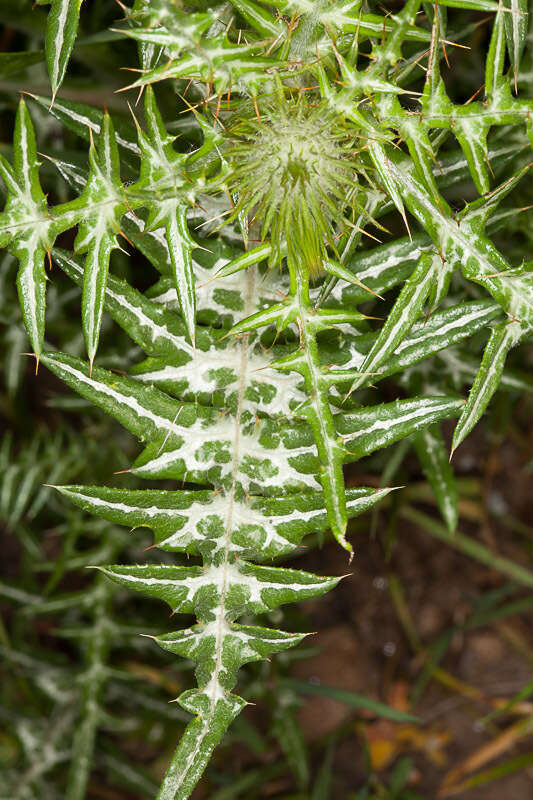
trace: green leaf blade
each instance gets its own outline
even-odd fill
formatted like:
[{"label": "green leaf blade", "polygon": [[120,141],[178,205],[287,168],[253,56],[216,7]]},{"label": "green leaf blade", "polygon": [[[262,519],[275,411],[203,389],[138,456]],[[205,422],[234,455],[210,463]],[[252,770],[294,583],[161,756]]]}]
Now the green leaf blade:
[{"label": "green leaf blade", "polygon": [[[423,253],[416,268],[410,278],[405,284],[379,333],[376,341],[361,367],[361,372],[371,373],[376,371],[403,340],[420,314],[433,285],[439,270],[445,268],[438,255],[431,253]],[[369,379],[363,374],[352,386],[351,391],[357,388]]]},{"label": "green leaf blade", "polygon": [[182,706],[186,710],[198,715],[185,729],[157,795],[157,800],[187,800],[209,762],[213,751],[220,741],[227,729],[247,703],[234,695],[218,698],[211,705],[208,698],[194,691],[182,693],[179,699]]},{"label": "green leaf blade", "polygon": [[452,533],[456,529],[458,521],[458,492],[454,474],[450,464],[448,455],[439,426],[435,425],[429,427],[414,436],[415,448],[423,469],[424,473],[432,488],[442,516],[448,529]]},{"label": "green leaf blade", "polygon": [[460,398],[442,397],[424,397],[402,400],[378,406],[362,408],[354,414],[347,414],[338,421],[337,428],[343,436],[345,446],[349,454],[348,460],[356,460],[422,429],[442,419],[459,414],[465,404]]},{"label": "green leaf blade", "polygon": [[516,81],[521,57],[524,51],[527,39],[529,17],[528,19],[529,9],[527,0],[503,0],[503,8],[508,9],[508,13],[503,13],[506,41],[510,59]]},{"label": "green leaf blade", "polygon": [[34,353],[39,357],[43,349],[45,320],[46,286],[45,258],[50,249],[55,233],[55,227],[49,215],[46,199],[39,182],[39,166],[34,127],[24,99],[20,100],[16,117],[13,155],[13,169],[4,159],[0,159],[0,172],[8,190],[7,201],[3,212],[0,216],[0,241],[20,262],[17,280],[17,285],[24,322]]},{"label": "green leaf blade", "polygon": [[52,103],[63,81],[70,56],[73,48],[77,33],[81,5],[84,0],[51,0],[51,9],[48,16],[46,31],[46,56],[49,75],[52,91]]},{"label": "green leaf blade", "polygon": [[524,330],[519,323],[501,323],[492,329],[489,341],[485,349],[480,367],[471,390],[466,404],[455,429],[452,444],[452,454],[464,440],[478,422],[497,388],[501,378],[508,351],[519,342],[524,335]]},{"label": "green leaf blade", "polygon": [[334,687],[318,685],[294,679],[285,679],[284,682],[291,688],[301,693],[326,697],[337,700],[343,703],[350,707],[365,709],[383,718],[398,722],[419,722],[419,718],[411,714],[395,709],[369,697]]},{"label": "green leaf blade", "polygon": [[80,198],[66,207],[78,210],[82,217],[75,242],[76,252],[87,254],[84,268],[82,303],[82,314],[84,338],[91,367],[97,351],[108,276],[111,253],[118,245],[116,237],[120,229],[120,222],[126,208],[120,177],[120,162],[113,124],[109,115],[105,113],[102,125],[97,150],[91,144],[90,157],[90,170],[86,186]]}]

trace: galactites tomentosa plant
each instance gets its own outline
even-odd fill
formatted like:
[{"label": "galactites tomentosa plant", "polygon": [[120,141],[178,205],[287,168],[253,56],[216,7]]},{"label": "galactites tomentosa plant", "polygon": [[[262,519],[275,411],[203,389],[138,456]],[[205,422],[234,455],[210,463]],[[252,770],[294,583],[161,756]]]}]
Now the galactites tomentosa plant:
[{"label": "galactites tomentosa plant", "polygon": [[[527,173],[531,155],[533,101],[517,93],[529,19],[525,0],[444,0],[436,5],[409,0],[387,14],[375,3],[233,0],[227,3],[134,0],[114,34],[137,42],[141,72],[130,88],[143,94],[144,114],[136,107],[133,123],[61,97],[60,89],[75,42],[81,0],[52,0],[45,46],[53,97],[32,99],[91,145],[87,170],[55,154],[52,161],[76,197],[50,206],[40,183],[35,134],[26,101],[21,101],[16,120],[12,165],[2,156],[0,166],[8,197],[0,222],[0,242],[20,262],[18,285],[25,325],[36,357],[75,391],[116,418],[146,445],[130,471],[141,478],[182,482],[173,490],[62,486],[59,491],[80,508],[118,524],[150,527],[161,549],[193,557],[193,562],[101,567],[113,581],[169,603],[172,611],[195,615],[196,625],[155,639],[161,647],[195,662],[198,687],[181,693],[178,703],[192,715],[159,791],[161,800],[189,798],[220,739],[247,702],[233,692],[240,666],[297,644],[304,635],[274,630],[247,618],[332,589],[339,581],[278,565],[308,534],[329,529],[348,552],[347,522],[382,499],[391,489],[345,488],[342,466],[410,436],[449,529],[457,523],[457,493],[438,422],[458,415],[452,447],[457,447],[478,422],[496,389],[531,390],[531,381],[504,371],[507,353],[533,332],[533,271],[529,262],[511,266],[492,238],[515,213],[512,191]],[[45,347],[45,293],[49,258],[82,288],[82,319],[88,362]],[[491,15],[483,95],[458,105],[449,98],[441,73],[441,61],[469,30],[468,12]],[[148,356],[124,376],[94,365],[104,308]],[[109,273],[110,258],[119,241],[142,252],[161,277],[145,294]],[[163,121],[152,85],[164,82],[175,94],[179,115]],[[380,404],[372,386],[397,374],[402,398]],[[462,208],[452,208],[445,193],[470,177],[474,190]],[[461,342],[490,331],[480,363],[461,348]],[[402,234],[370,249],[364,245],[400,222]],[[73,252],[54,247],[58,235],[76,228]],[[401,286],[389,308],[381,295]],[[84,786],[71,790],[70,800],[84,796]],[[457,393],[471,385],[466,401]]]}]

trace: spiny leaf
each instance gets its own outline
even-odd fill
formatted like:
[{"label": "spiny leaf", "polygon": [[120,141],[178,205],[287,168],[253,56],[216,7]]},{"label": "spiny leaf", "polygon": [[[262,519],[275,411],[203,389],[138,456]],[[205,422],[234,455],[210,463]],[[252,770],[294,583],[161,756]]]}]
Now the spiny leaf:
[{"label": "spiny leaf", "polygon": [[125,89],[141,88],[160,81],[171,79],[189,78],[193,77],[203,81],[212,82],[217,92],[221,94],[227,91],[228,87],[237,80],[248,85],[255,92],[259,84],[265,80],[266,70],[275,64],[271,59],[258,57],[258,45],[233,45],[221,37],[217,39],[208,39],[203,44],[202,50],[184,54],[170,63],[154,67]]},{"label": "spiny leaf", "polygon": [[[517,71],[524,34],[507,8],[523,1],[443,0],[441,7],[495,12],[485,74],[485,98],[457,105],[449,98],[438,68],[447,42],[445,10],[423,7],[434,29],[418,25],[421,2],[409,0],[392,16],[366,13],[359,0],[314,5],[302,0],[234,0],[235,15],[220,15],[222,6],[189,13],[177,3],[137,1],[126,13],[126,36],[139,43],[142,73],[134,85],[142,88],[163,81],[187,103],[199,94],[203,106],[164,124],[150,89],[145,90],[145,131],[117,120],[115,146],[109,121],[99,111],[58,99],[52,112],[80,136],[108,141],[105,170],[92,149],[90,175],[63,155],[55,164],[79,198],[48,210],[34,170],[35,195],[11,167],[1,162],[9,197],[0,238],[14,253],[38,221],[40,262],[60,231],[80,225],[77,244],[89,250],[109,208],[117,213],[103,235],[109,247],[120,227],[162,276],[146,295],[107,275],[108,251],[94,247],[96,274],[59,251],[55,260],[79,286],[87,280],[98,295],[83,304],[90,317],[89,356],[93,359],[102,304],[148,357],[130,369],[130,377],[96,368],[63,353],[46,354],[42,360],[77,393],[110,414],[145,443],[145,449],[129,468],[140,478],[187,481],[189,487],[167,491],[68,486],[59,490],[77,506],[117,524],[150,526],[161,549],[194,555],[194,567],[165,564],[103,568],[114,581],[167,601],[173,610],[197,614],[196,625],[157,638],[161,647],[196,662],[197,688],[180,694],[181,713],[193,714],[158,794],[165,800],[189,798],[215,747],[246,702],[232,692],[240,666],[300,642],[301,635],[236,622],[242,614],[272,611],[278,604],[321,594],[338,581],[265,564],[292,552],[305,535],[330,529],[347,550],[346,521],[372,506],[390,490],[346,489],[342,465],[412,436],[450,531],[458,515],[453,478],[437,426],[440,421],[460,414],[459,439],[498,385],[516,391],[531,388],[526,375],[503,371],[504,353],[532,332],[530,264],[513,269],[489,237],[492,229],[507,230],[506,216],[492,213],[525,172],[510,164],[527,146],[525,131],[511,137],[510,126],[531,127],[532,102],[513,97],[505,65],[506,38],[513,70]],[[271,164],[255,154],[232,184],[228,172],[241,114],[258,133],[266,127],[264,93],[291,99],[288,121],[301,121],[297,114],[328,114],[329,160],[303,137],[278,136]],[[357,250],[367,227],[395,210],[405,218],[408,210],[425,231],[369,250]],[[401,371],[400,385],[415,397],[361,408],[345,395],[355,378],[360,387]],[[373,301],[365,287],[382,294],[405,282],[386,322],[373,333],[356,305]],[[319,162],[319,177],[313,174],[314,207],[309,205],[309,182],[303,182],[279,204],[273,201],[272,162],[294,177],[308,176]],[[445,392],[462,389],[477,367],[476,349],[464,341],[491,323],[496,324],[468,402]],[[189,226],[228,213],[231,222],[193,258]],[[95,605],[93,590],[40,602],[26,597],[33,613]],[[455,214],[441,192],[470,176],[482,197]],[[307,762],[296,735],[285,736],[285,747],[303,788],[307,783]],[[86,724],[80,725],[76,761],[94,734],[93,695],[86,694]],[[260,191],[271,205],[261,221],[265,243],[243,254],[253,238]],[[422,98],[400,102],[427,56],[427,77]],[[91,198],[96,166],[114,181],[112,193]],[[346,692],[339,700],[387,716],[392,710]],[[59,75],[71,49],[67,28],[54,44]],[[449,307],[438,309],[449,288],[451,275],[477,299],[467,301],[454,290]],[[514,177],[489,194],[489,180],[508,165]],[[488,556],[456,534],[458,547],[486,561]],[[345,165],[351,176],[342,191],[333,179]],[[454,137],[461,149],[440,153],[445,137]],[[187,140],[178,153],[171,134],[185,130]],[[293,712],[277,716],[294,735]],[[31,469],[22,481],[19,498],[27,498]],[[256,268],[266,258],[283,271]],[[80,799],[86,774],[80,769],[76,778]],[[327,226],[315,225],[324,202]],[[11,498],[19,472],[8,475]],[[248,205],[238,204],[248,181]],[[503,570],[524,581],[511,564]],[[486,144],[495,125],[503,131]],[[426,301],[431,315],[420,319]],[[358,69],[363,52],[371,59]]]},{"label": "spiny leaf", "polygon": [[44,339],[46,274],[44,265],[46,254],[50,249],[53,241],[53,222],[49,216],[45,196],[39,184],[39,164],[37,156],[34,128],[25,101],[21,99],[17,112],[13,154],[14,162],[13,167],[0,155],[0,174],[8,190],[7,201],[3,212],[0,216],[0,246],[6,247],[20,261],[17,283],[24,321],[33,350],[38,357],[41,353]]},{"label": "spiny leaf", "polygon": [[[128,283],[109,275],[105,291],[105,308],[128,333],[132,340],[136,342],[150,355],[160,355],[170,358],[191,352],[191,348],[184,338],[186,333],[185,327],[179,316],[148,300]],[[67,252],[56,248],[53,252],[54,259],[69,277],[79,285],[83,285],[84,277],[83,267],[74,258],[70,258]]]},{"label": "spiny leaf", "polygon": [[[208,490],[194,491],[168,491],[142,490],[132,491],[102,487],[62,486],[57,489],[72,502],[87,511],[113,522],[133,527],[146,526],[153,530],[158,547],[167,550],[212,555],[224,530],[226,502],[223,496]],[[322,493],[305,491],[293,496],[267,497],[251,496],[235,502],[233,529],[231,535],[232,548],[243,558],[254,558],[264,561],[292,551],[306,534],[328,530],[328,521]],[[367,511],[388,494],[391,489],[346,489],[347,512],[350,519]]]},{"label": "spiny leaf", "polygon": [[193,790],[210,760],[213,751],[220,741],[231,723],[246,705],[245,701],[233,695],[207,697],[196,691],[182,693],[179,704],[196,716],[184,731],[158,793],[157,800],[186,800]]},{"label": "spiny leaf", "polygon": [[526,264],[516,269],[505,269],[499,273],[490,273],[488,265],[480,264],[476,270],[472,262],[467,262],[463,268],[463,274],[470,279],[486,288],[512,320],[519,322],[523,327],[531,329],[533,325],[533,263]]},{"label": "spiny leaf", "polygon": [[[449,272],[437,254],[424,252],[421,256],[417,267],[399,294],[395,304],[382,328],[376,341],[361,367],[362,373],[371,373],[381,366],[404,338],[421,312],[427,297],[439,276],[439,272]],[[364,375],[353,383],[351,391],[357,388],[366,380]]]},{"label": "spiny leaf", "polygon": [[[209,14],[184,12],[178,7],[174,7],[171,14],[159,14],[157,8],[153,14],[148,2],[143,10],[144,25],[121,29],[123,33],[142,44],[162,47],[172,59],[178,58],[181,54],[198,46],[201,36],[213,23],[213,17]],[[168,27],[160,23],[165,21],[165,16],[171,21],[172,25]],[[135,17],[131,14],[130,21]]]},{"label": "spiny leaf", "polygon": [[272,37],[276,38],[283,33],[283,29],[273,14],[269,13],[251,0],[231,0],[231,3],[253,28],[263,37]]},{"label": "spiny leaf", "polygon": [[379,178],[383,185],[385,190],[400,213],[405,220],[404,205],[400,191],[400,186],[393,173],[389,168],[389,160],[385,150],[380,142],[374,141],[369,143],[369,153]]},{"label": "spiny leaf", "polygon": [[236,473],[231,460],[236,417],[221,414],[215,409],[193,404],[178,403],[157,389],[98,368],[91,371],[89,365],[78,359],[63,354],[43,355],[43,363],[82,396],[99,406],[148,445],[136,461],[133,470],[138,475],[155,478],[171,477],[228,488],[235,482],[246,492],[260,491],[272,494],[274,489],[295,490],[305,487],[317,488],[316,470],[317,463],[310,431],[303,425],[266,421],[259,426],[252,416],[242,435],[240,461]]},{"label": "spiny leaf", "polygon": [[82,0],[51,0],[51,9],[48,15],[46,34],[46,57],[52,92],[52,106],[56,94],[63,81],[68,63],[76,37]]},{"label": "spiny leaf", "polygon": [[346,266],[363,285],[347,285],[343,282],[337,282],[328,297],[328,301],[330,305],[352,306],[368,300],[368,293],[364,287],[380,295],[407,279],[414,269],[421,254],[421,248],[430,242],[424,234],[417,234],[411,239],[406,236],[368,250],[358,251]]},{"label": "spiny leaf", "polygon": [[[216,620],[220,596],[224,594],[226,614],[233,618],[248,613],[261,613],[272,609],[281,604],[322,594],[339,582],[340,578],[322,578],[303,571],[276,567],[256,566],[243,561],[235,562],[205,567],[177,567],[169,565],[109,566],[99,568],[117,583],[166,602],[174,612],[193,613],[206,623]],[[204,637],[212,636],[213,632],[204,629]]]},{"label": "spiny leaf", "polygon": [[[105,113],[99,109],[68,99],[55,99],[53,106],[50,108],[51,98],[30,94],[31,99],[37,103],[41,108],[48,111],[68,129],[89,142],[91,141],[91,135],[95,138],[100,136]],[[112,119],[117,142],[122,150],[122,156],[123,164],[125,159],[128,165],[137,166],[132,157],[141,155],[134,126],[120,117]],[[132,156],[127,159],[128,153]]]},{"label": "spiny leaf", "polygon": [[509,10],[509,13],[503,14],[506,38],[509,55],[515,78],[515,85],[521,57],[527,40],[528,24],[528,4],[527,0],[503,0],[503,7]]},{"label": "spiny leaf", "polygon": [[359,459],[378,449],[385,447],[442,419],[460,414],[465,402],[461,398],[441,397],[421,397],[405,400],[400,400],[378,406],[362,408],[353,414],[346,414],[337,418],[337,428],[343,437],[344,445],[350,455],[346,460]]},{"label": "spiny leaf", "polygon": [[517,322],[497,324],[493,329],[478,372],[469,394],[468,400],[455,429],[453,438],[452,453],[467,436],[479,420],[498,386],[502,373],[508,351],[522,339],[527,331]]},{"label": "spiny leaf", "polygon": [[176,411],[175,405],[166,396],[154,389],[142,386],[138,383],[98,368],[91,371],[87,363],[67,355],[47,354],[42,357],[43,363],[69,385],[92,402],[102,406],[106,412],[113,415],[129,430],[142,439],[148,439],[150,435],[157,435],[157,431],[171,432]]},{"label": "spiny leaf", "polygon": [[175,138],[167,133],[155,102],[153,90],[148,86],[145,96],[145,116],[148,128],[148,135],[139,128],[138,134],[141,151],[140,179],[129,191],[129,196],[138,196],[138,202],[148,208],[149,212],[145,227],[146,232],[164,228],[172,267],[172,273],[183,317],[189,337],[194,345],[195,319],[195,294],[191,252],[195,245],[188,231],[186,217],[187,207],[194,202],[194,192],[184,167],[187,156],[175,152],[173,145]]},{"label": "spiny leaf", "polygon": [[507,261],[484,232],[477,214],[477,206],[474,206],[471,219],[467,208],[456,222],[445,209],[437,208],[423,187],[412,177],[408,175],[404,168],[405,162],[394,163],[391,155],[391,169],[402,188],[402,193],[410,209],[430,234],[445,259],[449,260],[451,266],[460,267],[466,278],[483,284],[501,304],[503,309],[515,319],[529,326],[532,318],[531,269],[526,265],[516,270],[511,270]]},{"label": "spiny leaf", "polygon": [[[243,664],[264,659],[276,652],[295,646],[305,638],[305,634],[287,632],[259,626],[243,625],[231,622],[226,628],[221,657],[224,668],[219,681],[231,689],[237,680],[237,670]],[[208,683],[211,676],[212,663],[217,656],[215,649],[216,637],[213,630],[209,631],[204,623],[194,627],[159,636],[155,639],[161,648],[199,663],[197,674],[200,685]]]},{"label": "spiny leaf", "polygon": [[93,144],[89,152],[90,170],[86,186],[80,198],[65,206],[65,210],[79,210],[83,215],[74,245],[77,252],[87,254],[85,259],[82,304],[83,333],[91,366],[97,350],[111,253],[118,245],[116,236],[120,231],[120,220],[126,209],[126,204],[120,177],[120,161],[111,118],[106,114],[103,120],[97,151]]},{"label": "spiny leaf", "polygon": [[[185,340],[183,323],[177,316],[152,303],[123,281],[110,276],[106,292],[106,308],[114,318],[145,351],[157,357],[142,362],[130,372],[141,380],[152,383],[177,396],[188,400],[207,394],[218,404],[212,393],[216,391],[226,405],[230,402],[238,378],[240,354],[233,344],[202,328],[196,332],[197,346],[195,352]],[[452,345],[482,329],[498,316],[498,305],[489,301],[473,301],[433,313],[427,321],[415,324],[403,342],[375,375],[367,376],[366,381],[372,382],[412,365],[421,359]],[[250,386],[244,397],[257,404],[258,409],[270,414],[287,413],[291,407],[290,397],[285,396],[289,374],[283,379],[284,389],[280,389],[272,368],[268,368],[271,360],[260,348],[251,347],[249,356]],[[321,350],[321,360],[330,366],[339,358],[343,359],[344,369],[331,369],[324,375],[329,383],[334,376],[337,382],[350,380],[350,370],[362,371],[365,356],[375,341],[375,334],[347,338],[343,351]],[[70,277],[80,285],[83,277],[82,268],[62,251],[55,249],[54,258]],[[294,407],[302,404],[306,397],[299,389],[295,375],[292,388]],[[224,388],[220,384],[220,377],[224,373]],[[279,359],[275,362],[279,368],[283,364]]]},{"label": "spiny leaf", "polygon": [[458,492],[453,471],[450,465],[448,455],[439,426],[435,425],[429,427],[414,436],[414,442],[415,448],[425,474],[431,485],[441,513],[449,531],[453,533],[457,526],[458,518]]},{"label": "spiny leaf", "polygon": [[[377,375],[371,375],[366,378],[366,383],[374,383],[385,377],[402,371],[410,367],[436,353],[450,352],[450,348],[478,331],[486,328],[489,323],[501,317],[501,311],[497,304],[490,301],[474,301],[462,303],[434,313],[426,320],[415,323],[407,336],[377,371]],[[344,367],[349,366],[361,372],[364,361],[364,353],[369,344],[374,344],[375,336],[364,335],[355,340],[350,360]],[[339,370],[339,376],[344,370]]]}]

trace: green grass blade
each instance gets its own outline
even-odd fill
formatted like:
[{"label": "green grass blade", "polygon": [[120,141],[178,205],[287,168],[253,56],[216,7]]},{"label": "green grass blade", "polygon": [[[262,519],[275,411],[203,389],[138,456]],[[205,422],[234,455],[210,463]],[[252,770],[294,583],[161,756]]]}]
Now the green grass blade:
[{"label": "green grass blade", "polygon": [[491,568],[530,588],[533,588],[533,572],[522,566],[504,557],[492,552],[483,545],[471,538],[457,531],[450,533],[447,528],[427,515],[409,507],[405,507],[401,511],[402,516],[436,538]]},{"label": "green grass blade", "polygon": [[373,713],[377,716],[397,722],[419,722],[418,717],[393,708],[369,697],[345,690],[319,684],[314,684],[294,679],[282,679],[282,685],[285,684],[293,690],[299,693],[320,696],[330,698],[342,703],[351,708],[358,709],[364,709]]}]

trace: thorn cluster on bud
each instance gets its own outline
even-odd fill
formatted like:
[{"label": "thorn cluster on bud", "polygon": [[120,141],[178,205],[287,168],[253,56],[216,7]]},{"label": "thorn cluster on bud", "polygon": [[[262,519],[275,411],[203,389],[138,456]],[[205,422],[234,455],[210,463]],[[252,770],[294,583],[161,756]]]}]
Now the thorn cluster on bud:
[{"label": "thorn cluster on bud", "polygon": [[296,246],[310,273],[318,272],[326,256],[326,246],[334,246],[336,230],[344,208],[357,180],[358,134],[347,129],[340,118],[320,103],[311,103],[302,91],[296,98],[282,94],[261,104],[258,113],[247,113],[238,116],[229,129],[230,143],[228,158],[230,166],[229,188],[238,201],[234,216],[243,212],[259,225],[261,239],[270,238],[272,244],[271,265],[281,263],[283,245]]}]

